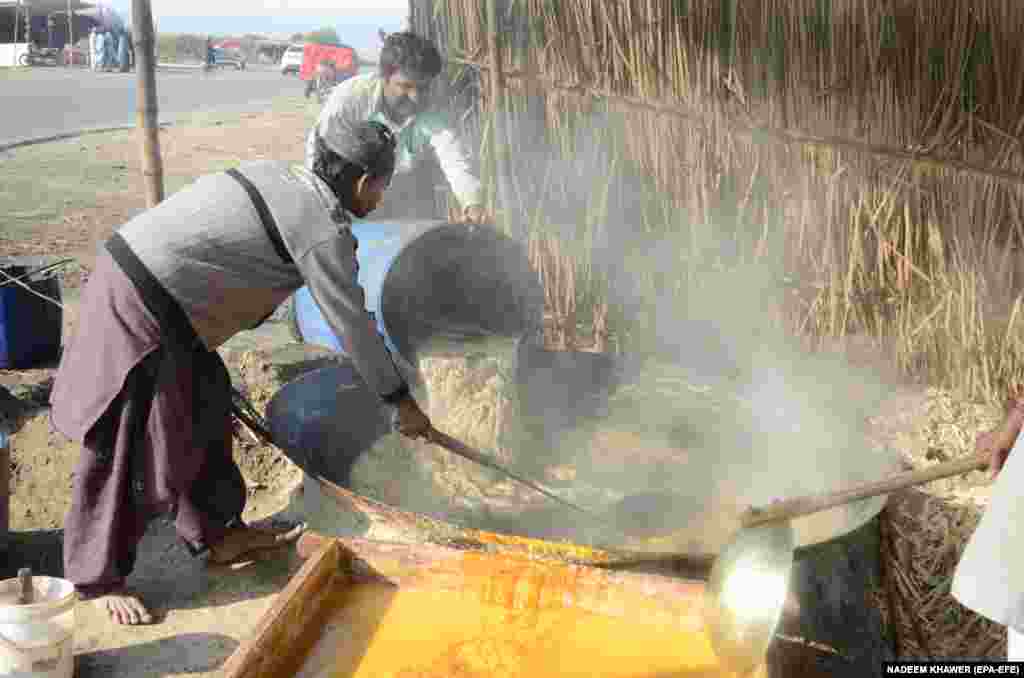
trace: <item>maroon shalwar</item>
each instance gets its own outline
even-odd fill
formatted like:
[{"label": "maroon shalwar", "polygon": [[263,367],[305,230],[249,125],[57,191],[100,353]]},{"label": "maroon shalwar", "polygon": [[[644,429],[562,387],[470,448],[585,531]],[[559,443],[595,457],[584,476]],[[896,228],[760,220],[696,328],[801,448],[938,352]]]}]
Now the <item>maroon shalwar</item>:
[{"label": "maroon shalwar", "polygon": [[135,286],[103,248],[83,293],[78,331],[61,360],[51,397],[53,425],[67,436],[82,443],[83,449],[74,477],[71,508],[65,524],[65,576],[87,595],[97,595],[122,585],[133,568],[137,547],[149,520],[162,513],[176,512],[176,531],[195,554],[221,539],[226,528],[239,519],[245,502],[245,483],[231,455],[230,380],[219,355],[197,344],[187,349],[171,346]]}]

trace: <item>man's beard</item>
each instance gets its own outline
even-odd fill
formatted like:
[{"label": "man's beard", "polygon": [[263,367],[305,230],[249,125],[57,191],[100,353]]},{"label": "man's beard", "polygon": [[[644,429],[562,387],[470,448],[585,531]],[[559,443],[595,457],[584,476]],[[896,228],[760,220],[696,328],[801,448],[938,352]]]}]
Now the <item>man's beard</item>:
[{"label": "man's beard", "polygon": [[390,112],[396,117],[403,118],[407,118],[414,115],[419,112],[419,108],[417,104],[404,95],[397,97],[385,97],[385,101]]}]

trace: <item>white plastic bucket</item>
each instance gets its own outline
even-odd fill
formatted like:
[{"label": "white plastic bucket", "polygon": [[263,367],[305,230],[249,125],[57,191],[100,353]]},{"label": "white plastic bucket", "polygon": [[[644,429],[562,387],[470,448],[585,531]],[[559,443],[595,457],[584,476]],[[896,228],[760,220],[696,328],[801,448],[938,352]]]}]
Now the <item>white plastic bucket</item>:
[{"label": "white plastic bucket", "polygon": [[75,619],[74,614],[77,595],[73,584],[67,580],[43,576],[33,576],[34,603],[17,605],[20,584],[17,578],[0,581],[0,676],[18,678],[72,678],[74,670],[74,646],[73,639]]}]

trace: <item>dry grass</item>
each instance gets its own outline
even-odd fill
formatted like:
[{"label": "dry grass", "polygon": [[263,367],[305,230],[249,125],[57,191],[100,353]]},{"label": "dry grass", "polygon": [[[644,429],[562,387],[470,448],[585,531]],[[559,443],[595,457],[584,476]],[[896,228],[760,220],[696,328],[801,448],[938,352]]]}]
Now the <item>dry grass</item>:
[{"label": "dry grass", "polygon": [[934,495],[912,492],[892,501],[883,516],[884,539],[882,549],[885,571],[884,601],[880,606],[897,639],[899,656],[906,658],[1005,657],[1006,629],[961,606],[950,594],[953,576],[966,544],[981,518],[981,510],[972,503],[959,503]]},{"label": "dry grass", "polygon": [[[623,260],[646,296],[685,295],[706,267],[768,266],[791,286],[786,313],[792,329],[816,342],[862,332],[897,345],[900,367],[979,399],[999,399],[1020,380],[1024,358],[1019,322],[1021,268],[1015,255],[1024,246],[1020,179],[1024,89],[1017,76],[1024,62],[1016,37],[1024,26],[1024,7],[1008,0],[966,3],[908,0],[874,3],[845,0],[764,0],[752,3],[575,0],[515,2],[503,26],[502,45],[507,72],[540,76],[509,80],[508,134],[516,139],[509,180],[515,216],[535,233],[557,236],[576,259],[576,304],[563,302],[559,312],[588,320],[604,301],[602,268],[610,260]],[[485,63],[486,37],[483,4],[466,0],[434,0],[432,17],[452,58]],[[661,267],[645,265],[643,243],[671,243],[672,255]],[[627,340],[638,333],[612,311],[610,332]],[[478,133],[487,137],[487,115]],[[522,140],[544,138],[535,147]]]}]

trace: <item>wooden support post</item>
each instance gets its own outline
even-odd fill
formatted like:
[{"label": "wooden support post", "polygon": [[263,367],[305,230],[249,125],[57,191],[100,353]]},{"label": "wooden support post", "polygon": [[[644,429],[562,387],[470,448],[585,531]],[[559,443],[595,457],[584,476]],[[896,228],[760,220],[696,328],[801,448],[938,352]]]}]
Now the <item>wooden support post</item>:
[{"label": "wooden support post", "polygon": [[158,112],[155,77],[155,42],[150,0],[132,0],[133,31],[136,37],[136,65],[137,77],[136,110],[137,126],[141,135],[141,159],[146,188],[147,206],[152,207],[162,202],[164,196],[162,160],[160,155]]},{"label": "wooden support post", "polygon": [[[67,45],[73,50],[75,45],[74,34],[74,17],[73,0],[68,0],[67,7],[68,30]],[[73,51],[68,53],[69,63],[66,65],[73,65],[74,61]]]}]

